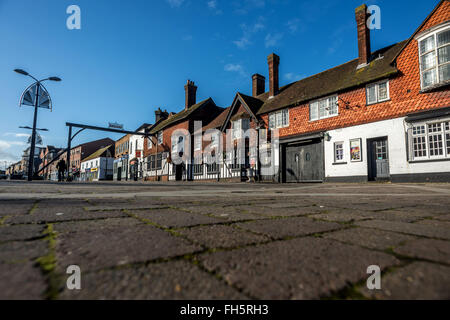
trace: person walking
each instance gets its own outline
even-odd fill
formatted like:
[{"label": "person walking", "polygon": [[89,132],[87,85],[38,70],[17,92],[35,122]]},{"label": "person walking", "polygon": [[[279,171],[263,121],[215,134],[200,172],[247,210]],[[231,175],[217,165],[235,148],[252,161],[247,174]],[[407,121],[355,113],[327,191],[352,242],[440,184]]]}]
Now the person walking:
[{"label": "person walking", "polygon": [[64,178],[64,174],[66,169],[66,164],[64,159],[62,159],[57,163],[58,175],[58,181],[61,182],[62,182]]}]

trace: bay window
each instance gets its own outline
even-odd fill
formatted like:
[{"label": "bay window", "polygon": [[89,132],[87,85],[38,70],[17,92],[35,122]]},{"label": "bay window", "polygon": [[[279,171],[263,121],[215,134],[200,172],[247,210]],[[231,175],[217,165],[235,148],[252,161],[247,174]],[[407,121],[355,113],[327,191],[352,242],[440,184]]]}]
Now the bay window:
[{"label": "bay window", "polygon": [[440,29],[431,34],[427,34],[426,38],[419,39],[419,56],[422,90],[438,84],[443,84],[450,80],[450,27],[446,25],[445,30]]},{"label": "bay window", "polygon": [[439,122],[416,124],[410,129],[411,149],[410,160],[421,160],[445,158],[450,158],[450,121],[445,121],[443,122]]}]

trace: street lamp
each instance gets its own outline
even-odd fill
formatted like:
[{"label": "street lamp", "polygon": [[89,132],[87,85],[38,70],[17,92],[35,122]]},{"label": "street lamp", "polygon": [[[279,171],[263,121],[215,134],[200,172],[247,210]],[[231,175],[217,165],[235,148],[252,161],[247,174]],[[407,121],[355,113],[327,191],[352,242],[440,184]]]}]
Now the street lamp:
[{"label": "street lamp", "polygon": [[32,85],[28,87],[22,95],[20,102],[20,106],[21,104],[27,105],[34,106],[34,115],[29,159],[28,168],[28,181],[32,181],[34,161],[34,157],[36,140],[36,128],[38,108],[41,107],[51,109],[51,102],[50,97],[46,89],[41,83],[48,80],[58,82],[62,79],[58,77],[50,77],[42,80],[38,80],[27,72],[21,69],[15,69],[14,71],[19,74],[31,77],[35,81]]}]

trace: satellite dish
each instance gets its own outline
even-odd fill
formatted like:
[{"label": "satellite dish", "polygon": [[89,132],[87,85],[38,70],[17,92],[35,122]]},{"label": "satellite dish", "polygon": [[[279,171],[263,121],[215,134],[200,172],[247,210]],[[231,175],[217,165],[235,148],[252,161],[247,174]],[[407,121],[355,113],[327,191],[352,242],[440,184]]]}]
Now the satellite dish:
[{"label": "satellite dish", "polygon": [[[35,106],[36,99],[37,83],[33,83],[35,84],[30,85],[23,93],[20,99],[19,106],[19,107],[24,106]],[[41,84],[40,83],[38,102],[38,107],[52,110],[52,102],[48,92],[45,87]]]}]

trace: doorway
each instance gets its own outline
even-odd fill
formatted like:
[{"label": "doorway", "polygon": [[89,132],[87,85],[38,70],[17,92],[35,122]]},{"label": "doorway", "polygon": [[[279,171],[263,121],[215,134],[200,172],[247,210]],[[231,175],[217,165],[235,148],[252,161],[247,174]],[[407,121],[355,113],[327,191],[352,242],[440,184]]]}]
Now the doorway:
[{"label": "doorway", "polygon": [[389,160],[388,143],[388,137],[379,137],[381,138],[368,139],[367,143],[368,145],[368,177],[369,181],[376,181],[389,180],[390,178]]},{"label": "doorway", "polygon": [[180,165],[175,165],[175,177],[176,181],[180,181],[182,180],[183,172],[183,164],[178,164]]},{"label": "doorway", "polygon": [[318,140],[311,140],[291,145],[286,146],[285,150],[284,171],[284,180],[287,182],[320,182],[324,180],[324,171],[323,142],[319,138]]}]

